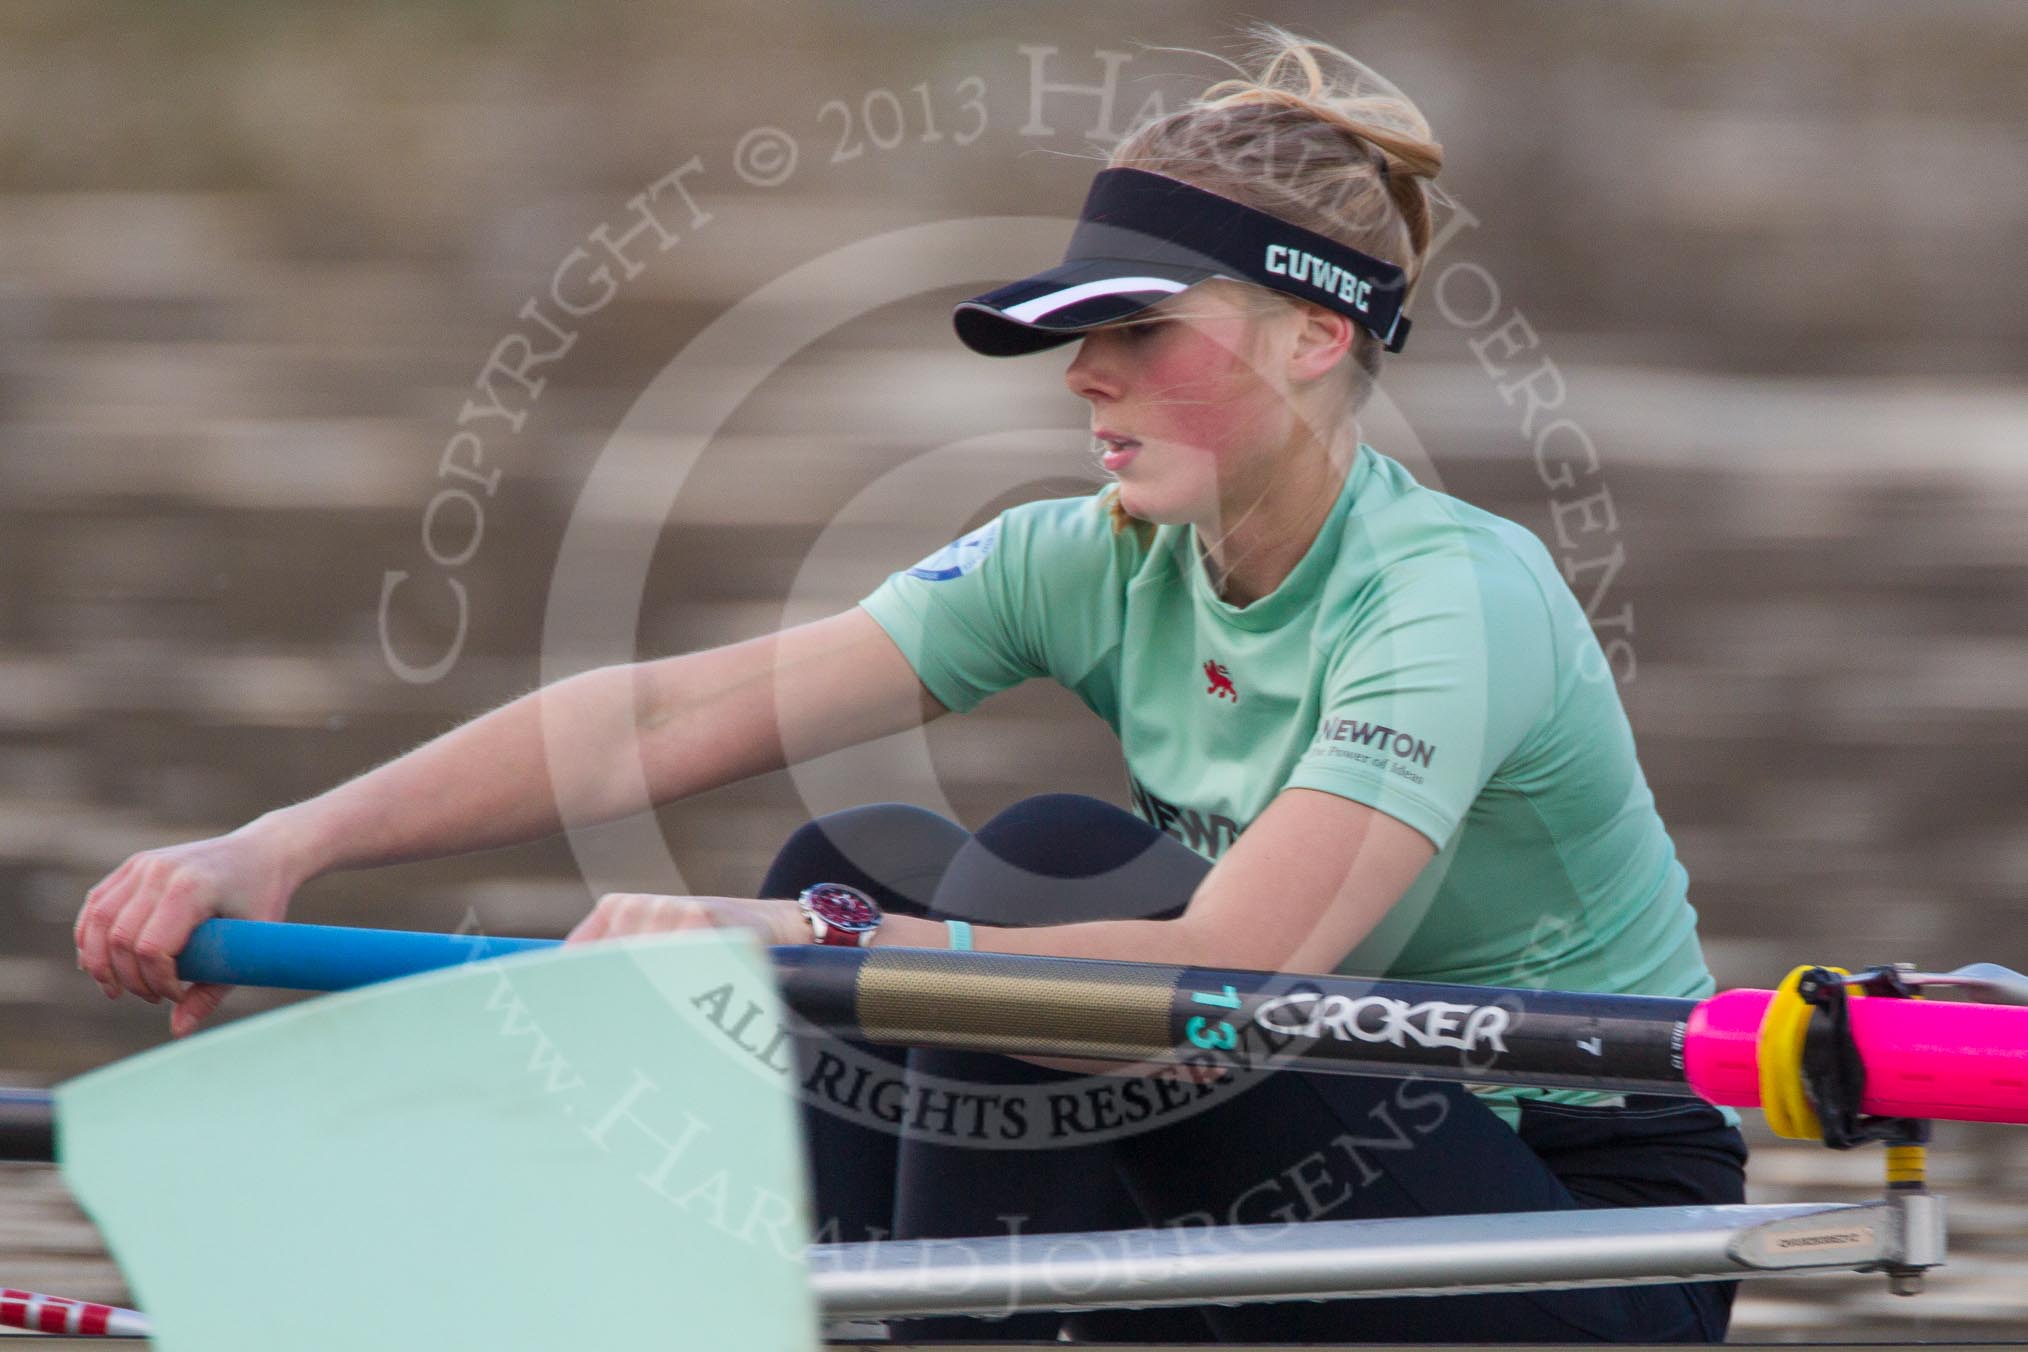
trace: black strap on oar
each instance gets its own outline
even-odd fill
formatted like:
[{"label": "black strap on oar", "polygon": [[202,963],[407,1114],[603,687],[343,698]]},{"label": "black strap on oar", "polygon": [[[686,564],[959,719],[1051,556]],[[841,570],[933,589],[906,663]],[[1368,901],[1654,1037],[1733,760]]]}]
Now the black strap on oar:
[{"label": "black strap on oar", "polygon": [[1914,994],[1890,968],[1875,968],[1850,976],[1817,966],[1804,972],[1797,984],[1796,996],[1813,1007],[1800,1056],[1800,1071],[1816,1114],[1823,1144],[1835,1149],[1847,1149],[1876,1141],[1898,1144],[1924,1144],[1929,1138],[1930,1123],[1921,1120],[1870,1116],[1860,1110],[1866,1087],[1866,1066],[1851,1027],[1850,996],[1855,986],[1868,995],[1910,999]]},{"label": "black strap on oar", "polygon": [[[1816,966],[1803,971],[1795,983],[1795,996],[1812,1008],[1799,1057],[1798,1070],[1815,1112],[1824,1145],[1841,1150],[1876,1141],[1884,1143],[1888,1195],[1918,1196],[1926,1192],[1926,1149],[1933,1128],[1928,1120],[1866,1115],[1862,1110],[1868,1072],[1852,1028],[1849,1005],[1854,997],[1921,998],[1893,967],[1882,966],[1851,974]],[[1913,1295],[1923,1287],[1923,1268],[1890,1262],[1883,1266],[1895,1295]]]}]

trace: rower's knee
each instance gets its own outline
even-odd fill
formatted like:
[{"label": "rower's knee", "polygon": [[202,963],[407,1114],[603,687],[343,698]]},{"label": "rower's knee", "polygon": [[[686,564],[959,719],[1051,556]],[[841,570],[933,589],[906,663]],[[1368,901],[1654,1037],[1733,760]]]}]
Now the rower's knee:
[{"label": "rower's knee", "polygon": [[761,896],[792,897],[816,882],[837,882],[859,887],[873,895],[885,909],[916,916],[926,913],[940,877],[969,835],[962,826],[926,809],[903,803],[875,803],[829,813],[797,828],[782,845],[762,884]]}]

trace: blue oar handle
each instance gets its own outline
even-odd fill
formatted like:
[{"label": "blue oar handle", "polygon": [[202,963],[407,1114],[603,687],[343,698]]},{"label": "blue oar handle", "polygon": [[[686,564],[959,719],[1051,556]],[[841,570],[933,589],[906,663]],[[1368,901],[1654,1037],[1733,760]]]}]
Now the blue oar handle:
[{"label": "blue oar handle", "polygon": [[188,981],[312,991],[343,990],[413,974],[556,945],[556,940],[410,932],[214,918],[197,927],[178,959],[178,975]]}]

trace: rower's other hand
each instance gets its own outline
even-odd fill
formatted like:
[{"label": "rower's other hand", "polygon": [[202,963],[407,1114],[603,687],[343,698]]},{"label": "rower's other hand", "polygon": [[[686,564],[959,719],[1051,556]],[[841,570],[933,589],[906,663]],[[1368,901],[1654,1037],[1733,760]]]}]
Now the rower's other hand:
[{"label": "rower's other hand", "polygon": [[588,915],[566,936],[566,945],[690,929],[729,928],[750,930],[766,945],[796,944],[808,940],[809,928],[794,900],[614,893],[603,896]]},{"label": "rower's other hand", "polygon": [[175,959],[198,924],[217,915],[275,921],[283,916],[296,883],[260,839],[237,831],[229,835],[135,853],[89,891],[74,928],[78,965],[112,998],[129,991],[152,1003],[173,1001],[172,1032],[180,1036],[193,1030],[218,1007],[229,987],[185,984],[176,975]]}]

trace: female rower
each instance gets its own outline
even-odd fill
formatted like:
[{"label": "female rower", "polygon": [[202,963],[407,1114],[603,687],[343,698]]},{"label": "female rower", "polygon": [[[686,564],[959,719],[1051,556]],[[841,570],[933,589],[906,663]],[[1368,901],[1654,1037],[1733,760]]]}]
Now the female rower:
[{"label": "female rower", "polygon": [[[216,839],[135,855],[93,889],[76,925],[80,962],[109,992],[174,1001],[174,1031],[193,1029],[224,991],[178,983],[172,960],[196,924],[217,913],[279,919],[299,885],[323,873],[505,844],[647,807],[614,767],[638,759],[657,803],[917,725],[1036,676],[1064,683],[1119,733],[1137,815],[1072,794],[1028,798],[973,832],[912,806],[870,805],[819,818],[787,841],[754,899],[608,895],[571,935],[577,942],[702,925],[748,927],[771,941],[894,945],[1693,997],[1711,992],[1681,867],[1653,804],[1603,652],[1547,551],[1523,528],[1430,490],[1361,438],[1358,414],[1409,327],[1403,309],[1428,256],[1439,147],[1410,101],[1342,51],[1263,26],[1256,69],[1131,132],[1096,178],[1063,264],[959,306],[957,334],[974,351],[1005,357],[1077,342],[1066,384],[1089,405],[1108,485],[1096,495],[1023,504],[887,582],[843,615],[716,650],[586,672],[516,701],[330,792]],[[1732,1116],[1691,1101],[1265,1072],[1134,1130],[1100,1130],[1067,1149],[996,1150],[916,1131],[902,1139],[828,1111],[806,1114],[826,1238],[921,1237],[1211,1222],[1264,1222],[1741,1201],[1744,1149]],[[1731,1286],[1687,1285],[1089,1314],[1068,1321],[1073,1339],[1415,1341],[1722,1340]],[[974,1053],[889,1053],[909,1084],[1053,1085],[1073,1072]],[[1056,1337],[1063,1317],[1026,1313],[1004,1320],[914,1321],[921,1337]],[[547,755],[544,722],[583,730],[568,762]]]}]

